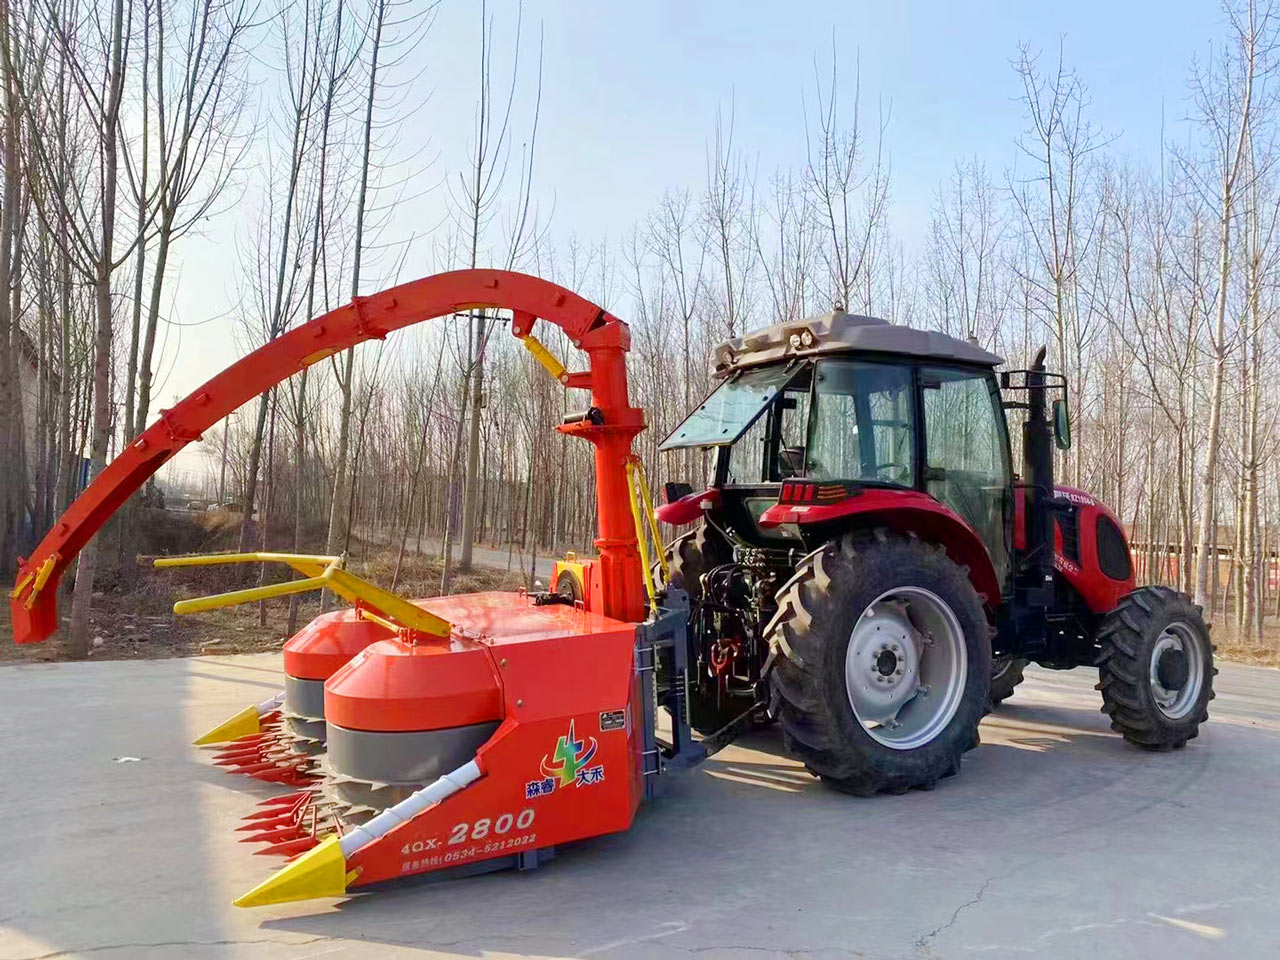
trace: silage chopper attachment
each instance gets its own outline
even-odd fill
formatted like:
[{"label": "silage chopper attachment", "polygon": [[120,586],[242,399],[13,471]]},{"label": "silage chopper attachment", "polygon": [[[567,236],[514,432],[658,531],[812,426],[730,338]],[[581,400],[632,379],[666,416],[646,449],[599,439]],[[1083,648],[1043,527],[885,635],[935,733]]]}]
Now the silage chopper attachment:
[{"label": "silage chopper attachment", "polygon": [[[691,739],[682,704],[688,610],[660,607],[649,569],[647,539],[657,540],[649,497],[631,447],[645,420],[629,403],[625,356],[631,344],[627,324],[580,297],[544,280],[504,271],[472,270],[434,276],[355,301],[272,340],[204,385],[131,443],[80,496],[20,570],[10,604],[18,642],[41,641],[57,627],[56,585],[69,561],[106,520],[162,463],[218,420],[288,376],[342,349],[419,321],[483,307],[511,310],[510,332],[566,388],[589,391],[589,407],[556,427],[594,446],[598,557],[559,563],[553,583],[571,582],[573,595],[494,592],[408,601],[343,571],[340,558],[258,553],[165,559],[160,566],[282,562],[306,578],[182,602],[179,613],[327,588],[346,598],[353,608],[321,615],[284,644],[285,691],[245,709],[199,739],[225,742],[219,763],[300,790],[262,802],[245,820],[240,838],[294,859],[236,902],[245,907],[340,894],[378,881],[458,867],[537,866],[558,844],[625,829],[662,768],[706,755]],[[570,373],[531,333],[537,319],[554,323],[588,359],[588,370]],[[671,736],[659,741],[655,674],[659,660],[675,664]]]}]

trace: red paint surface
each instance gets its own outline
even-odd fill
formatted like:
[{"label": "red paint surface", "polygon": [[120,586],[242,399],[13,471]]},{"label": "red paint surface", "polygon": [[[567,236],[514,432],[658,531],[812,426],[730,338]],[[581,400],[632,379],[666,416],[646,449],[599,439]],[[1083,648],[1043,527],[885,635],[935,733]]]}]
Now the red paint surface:
[{"label": "red paint surface", "polygon": [[[565,643],[583,636],[634,636],[634,626],[563,604],[535,606],[527,596],[515,593],[491,592],[426,599],[421,605],[454,624],[455,634],[449,641],[413,644],[391,639],[372,644],[333,674],[325,684],[325,718],[346,728],[370,731],[424,731],[499,720],[504,716],[504,677],[513,647],[536,648],[547,660],[547,689],[557,689],[554,679],[568,653]],[[544,707],[551,712],[562,695],[554,694]],[[597,677],[595,682],[607,682],[607,677]],[[533,696],[543,696],[541,688]]]},{"label": "red paint surface", "polygon": [[354,608],[348,608],[321,614],[293,635],[283,646],[284,671],[288,676],[312,680],[326,680],[354,656],[374,642],[394,636],[393,632],[379,624],[360,618]]},{"label": "red paint surface", "polygon": [[[1124,527],[1110,509],[1086,491],[1060,485],[1055,488],[1056,495],[1068,499],[1077,506],[1080,565],[1064,556],[1061,528],[1054,522],[1055,570],[1076,590],[1090,611],[1097,614],[1106,613],[1117,606],[1121,597],[1135,589],[1134,564],[1130,555],[1131,577],[1122,581],[1113,580],[1103,573],[1098,561],[1097,538],[1098,517],[1108,517],[1123,533]],[[1017,549],[1025,549],[1025,489],[1015,489],[1014,544]]]},{"label": "red paint surface", "polygon": [[715,487],[702,491],[689,494],[674,501],[658,506],[655,510],[656,517],[660,522],[672,525],[681,525],[691,523],[699,519],[703,512],[703,503],[708,502],[714,507],[720,503],[720,490]]},{"label": "red paint surface", "polygon": [[[643,793],[638,679],[634,667],[635,626],[562,606],[533,607],[526,598],[510,594],[483,594],[442,599],[432,610],[474,629],[483,625],[487,636],[437,656],[436,661],[456,657],[471,644],[487,649],[494,659],[503,702],[502,725],[476,755],[483,774],[478,781],[353,854],[346,869],[360,871],[353,886],[515,854],[629,828]],[[528,785],[545,781],[544,763],[556,764],[557,741],[568,734],[570,723],[584,750],[596,748],[588,767],[598,767],[604,779],[591,783],[562,785],[556,777],[553,791],[530,798]],[[384,676],[381,661],[406,660],[402,641],[388,641],[371,647],[343,673]],[[603,729],[602,713],[622,711],[626,721],[621,729]]]}]

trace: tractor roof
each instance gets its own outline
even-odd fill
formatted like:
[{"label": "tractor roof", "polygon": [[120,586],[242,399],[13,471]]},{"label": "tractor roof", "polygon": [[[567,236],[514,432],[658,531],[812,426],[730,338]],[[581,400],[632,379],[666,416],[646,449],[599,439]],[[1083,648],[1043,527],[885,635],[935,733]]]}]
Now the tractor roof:
[{"label": "tractor roof", "polygon": [[[986,366],[1002,364],[1004,359],[973,344],[935,331],[919,330],[893,324],[878,318],[851,314],[839,310],[806,319],[776,324],[723,342],[713,351],[712,373],[721,376],[736,370],[786,359],[865,351],[919,358],[936,359]],[[811,345],[793,344],[792,336],[803,337],[808,332]]]}]

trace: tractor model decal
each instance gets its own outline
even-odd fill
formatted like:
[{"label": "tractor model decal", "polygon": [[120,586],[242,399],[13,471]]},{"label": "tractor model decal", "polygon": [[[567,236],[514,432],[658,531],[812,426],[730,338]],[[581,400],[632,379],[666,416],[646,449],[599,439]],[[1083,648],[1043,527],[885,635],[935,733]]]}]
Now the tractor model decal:
[{"label": "tractor model decal", "polygon": [[525,797],[531,799],[552,793],[558,784],[561,788],[595,785],[605,780],[604,764],[589,765],[598,750],[598,743],[594,737],[576,738],[572,719],[567,734],[560,737],[551,755],[543,757],[540,764],[542,778],[526,782]]}]

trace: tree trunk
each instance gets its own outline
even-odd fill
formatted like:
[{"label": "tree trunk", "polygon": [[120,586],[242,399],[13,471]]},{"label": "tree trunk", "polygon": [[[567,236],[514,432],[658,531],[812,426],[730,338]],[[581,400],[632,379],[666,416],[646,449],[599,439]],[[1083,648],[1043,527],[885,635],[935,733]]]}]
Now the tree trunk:
[{"label": "tree trunk", "polygon": [[[101,230],[94,289],[96,313],[93,367],[93,425],[90,448],[90,480],[95,479],[104,469],[109,446],[112,409],[110,391],[112,332],[111,286],[116,205],[118,153],[118,120],[124,84],[123,35],[124,0],[115,0],[113,6],[110,69],[105,100],[107,107],[99,130],[102,161],[102,195],[100,203]],[[77,567],[69,632],[64,642],[64,654],[72,658],[86,657],[89,648],[90,612],[100,538],[94,536],[81,550]]]}]

